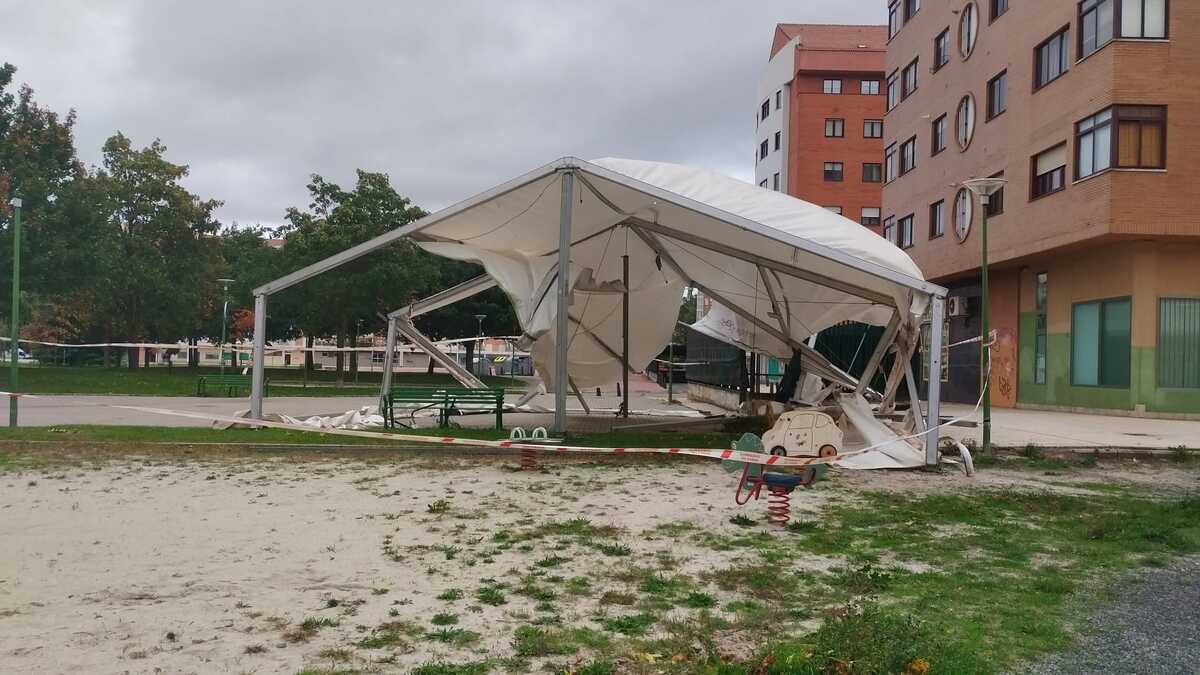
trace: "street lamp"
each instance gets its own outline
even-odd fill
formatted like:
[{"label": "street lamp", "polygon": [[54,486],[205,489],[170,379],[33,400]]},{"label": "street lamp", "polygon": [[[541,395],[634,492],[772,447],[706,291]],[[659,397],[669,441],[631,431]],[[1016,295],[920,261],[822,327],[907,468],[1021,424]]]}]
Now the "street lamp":
[{"label": "street lamp", "polygon": [[21,210],[24,202],[19,198],[14,198],[9,201],[13,209],[13,258],[12,281],[11,332],[10,394],[9,399],[9,427],[16,427],[18,423],[18,379],[19,357],[19,309],[20,287],[20,256]]},{"label": "street lamp", "polygon": [[979,197],[981,210],[981,298],[981,370],[986,376],[982,383],[983,391],[982,401],[983,415],[983,453],[991,453],[991,430],[990,369],[992,361],[988,344],[989,336],[989,296],[988,273],[988,210],[991,196],[1004,187],[1007,181],[1001,178],[975,178],[963,181],[963,186]]},{"label": "street lamp", "polygon": [[[487,315],[485,314],[477,314],[474,315],[478,322],[478,332],[477,336],[480,338],[477,351],[480,353],[475,358],[481,361],[482,359],[482,351],[483,345],[482,341],[483,333],[483,327],[482,329],[483,322]],[[467,365],[472,372],[476,372],[475,370],[474,363]]]},{"label": "street lamp", "polygon": [[228,295],[229,285],[236,280],[229,278],[220,278],[216,280],[223,285],[222,332],[219,347],[219,359],[221,375],[224,375],[225,368],[224,353],[224,343],[226,340],[226,324],[228,313]]}]

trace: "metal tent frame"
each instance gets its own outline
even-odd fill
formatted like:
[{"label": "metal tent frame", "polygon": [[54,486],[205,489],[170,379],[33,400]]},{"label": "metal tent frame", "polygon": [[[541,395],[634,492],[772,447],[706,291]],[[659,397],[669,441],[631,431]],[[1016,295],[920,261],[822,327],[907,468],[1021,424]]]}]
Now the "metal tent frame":
[{"label": "metal tent frame", "polygon": [[[572,219],[577,198],[585,190],[622,217],[609,228],[625,227],[682,278],[693,284],[761,330],[804,354],[809,371],[845,388],[861,393],[890,349],[898,353],[884,393],[884,406],[891,405],[900,382],[904,380],[914,404],[914,423],[919,431],[938,427],[940,415],[941,330],[930,330],[927,406],[922,423],[916,386],[908,361],[918,341],[909,308],[898,306],[896,298],[851,281],[710,240],[697,234],[625,213],[596,186],[596,181],[612,183],[652,199],[763,237],[781,246],[821,258],[858,273],[928,296],[931,325],[942,325],[947,289],[829,246],[785,232],[574,157],[563,157],[475,196],[255,288],[255,322],[250,417],[262,419],[267,297],[406,237],[419,241],[439,241],[438,237],[422,234],[426,229],[554,175],[562,179],[558,223],[557,270],[570,270],[570,247],[583,242],[572,240]],[[873,304],[890,307],[893,314],[861,380],[855,380],[791,334],[783,315],[790,311],[785,300],[780,307],[781,274],[855,296]],[[755,266],[763,280],[780,326],[775,326],[729,302],[723,302],[721,293],[697,283],[674,258],[669,245],[703,248]],[[569,274],[555,274],[546,278],[556,285],[555,431],[561,433],[566,428],[566,399],[573,386],[568,376],[566,352],[569,344],[571,279]],[[485,274],[388,314],[388,348],[385,357],[383,394],[390,383],[392,355],[397,335],[414,316],[442,307],[494,286],[496,282]],[[937,433],[925,436],[925,462],[930,465],[938,462]],[[592,336],[609,353],[617,351]],[[538,293],[548,295],[549,285]]]}]

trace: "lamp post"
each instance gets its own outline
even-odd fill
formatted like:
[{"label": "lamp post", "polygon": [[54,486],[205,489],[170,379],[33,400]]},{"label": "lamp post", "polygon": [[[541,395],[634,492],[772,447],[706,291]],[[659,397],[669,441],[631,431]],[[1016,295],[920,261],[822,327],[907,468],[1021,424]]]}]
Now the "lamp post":
[{"label": "lamp post", "polygon": [[[478,314],[474,315],[478,322],[478,331],[477,335],[480,339],[478,341],[478,353],[475,357],[475,359],[482,361],[482,354],[483,342],[482,344],[483,330],[482,328],[483,322],[487,315],[485,314]],[[468,365],[471,372],[475,373],[474,362]]]},{"label": "lamp post", "polygon": [[[1001,178],[976,178],[963,181],[963,186],[979,197],[981,212],[981,323],[980,336],[981,371],[985,376],[982,382],[983,392],[982,400],[983,416],[983,453],[991,453],[991,417],[990,374],[991,360],[988,344],[989,334],[989,292],[988,269],[988,210],[991,196],[1004,187],[1007,181]],[[932,329],[941,330],[940,326]]]},{"label": "lamp post", "polygon": [[11,350],[9,412],[9,426],[15,428],[18,424],[18,399],[16,395],[18,391],[19,347],[19,309],[20,287],[20,256],[21,212],[23,204],[21,198],[14,198],[9,202],[13,208],[13,257],[12,280],[11,332],[10,345]]},{"label": "lamp post", "polygon": [[225,370],[224,351],[224,343],[226,340],[227,330],[226,325],[228,313],[228,295],[229,285],[236,280],[229,278],[220,278],[216,280],[223,285],[222,328],[221,339],[219,345],[219,362],[221,375],[224,375]]}]

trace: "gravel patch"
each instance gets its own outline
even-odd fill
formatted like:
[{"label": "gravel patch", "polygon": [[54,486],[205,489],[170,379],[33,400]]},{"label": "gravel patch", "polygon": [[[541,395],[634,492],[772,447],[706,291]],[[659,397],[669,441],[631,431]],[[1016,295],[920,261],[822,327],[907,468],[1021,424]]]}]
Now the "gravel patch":
[{"label": "gravel patch", "polygon": [[1069,651],[1046,658],[1019,672],[1046,675],[1064,673],[1143,673],[1159,675],[1194,674],[1200,665],[1200,555],[1177,560],[1164,569],[1151,571],[1119,593],[1114,603],[1088,619],[1079,643]]}]

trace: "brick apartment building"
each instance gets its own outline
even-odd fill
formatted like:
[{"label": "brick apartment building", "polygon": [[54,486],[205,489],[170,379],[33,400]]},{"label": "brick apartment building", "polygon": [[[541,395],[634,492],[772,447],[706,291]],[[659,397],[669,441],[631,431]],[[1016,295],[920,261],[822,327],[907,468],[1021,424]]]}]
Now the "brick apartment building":
[{"label": "brick apartment building", "polygon": [[761,187],[781,191],[829,209],[878,231],[881,224],[882,149],[884,100],[883,95],[885,26],[859,26],[780,24],[775,29],[770,59],[760,82],[755,111],[755,180]]},{"label": "brick apartment building", "polygon": [[[1188,0],[1058,0],[1039,2],[996,0],[899,0],[890,4],[884,92],[886,101],[883,206],[884,234],[908,251],[928,277],[949,288],[951,316],[944,328],[951,342],[978,335],[980,310],[980,207],[959,184],[966,178],[1001,176],[1009,182],[989,208],[990,318],[999,336],[993,359],[993,399],[997,405],[1115,411],[1162,415],[1200,415],[1200,214],[1193,204],[1200,161],[1200,89],[1195,83],[1200,57],[1200,3]],[[979,348],[967,345],[950,351],[942,396],[974,403],[980,382]]]}]

